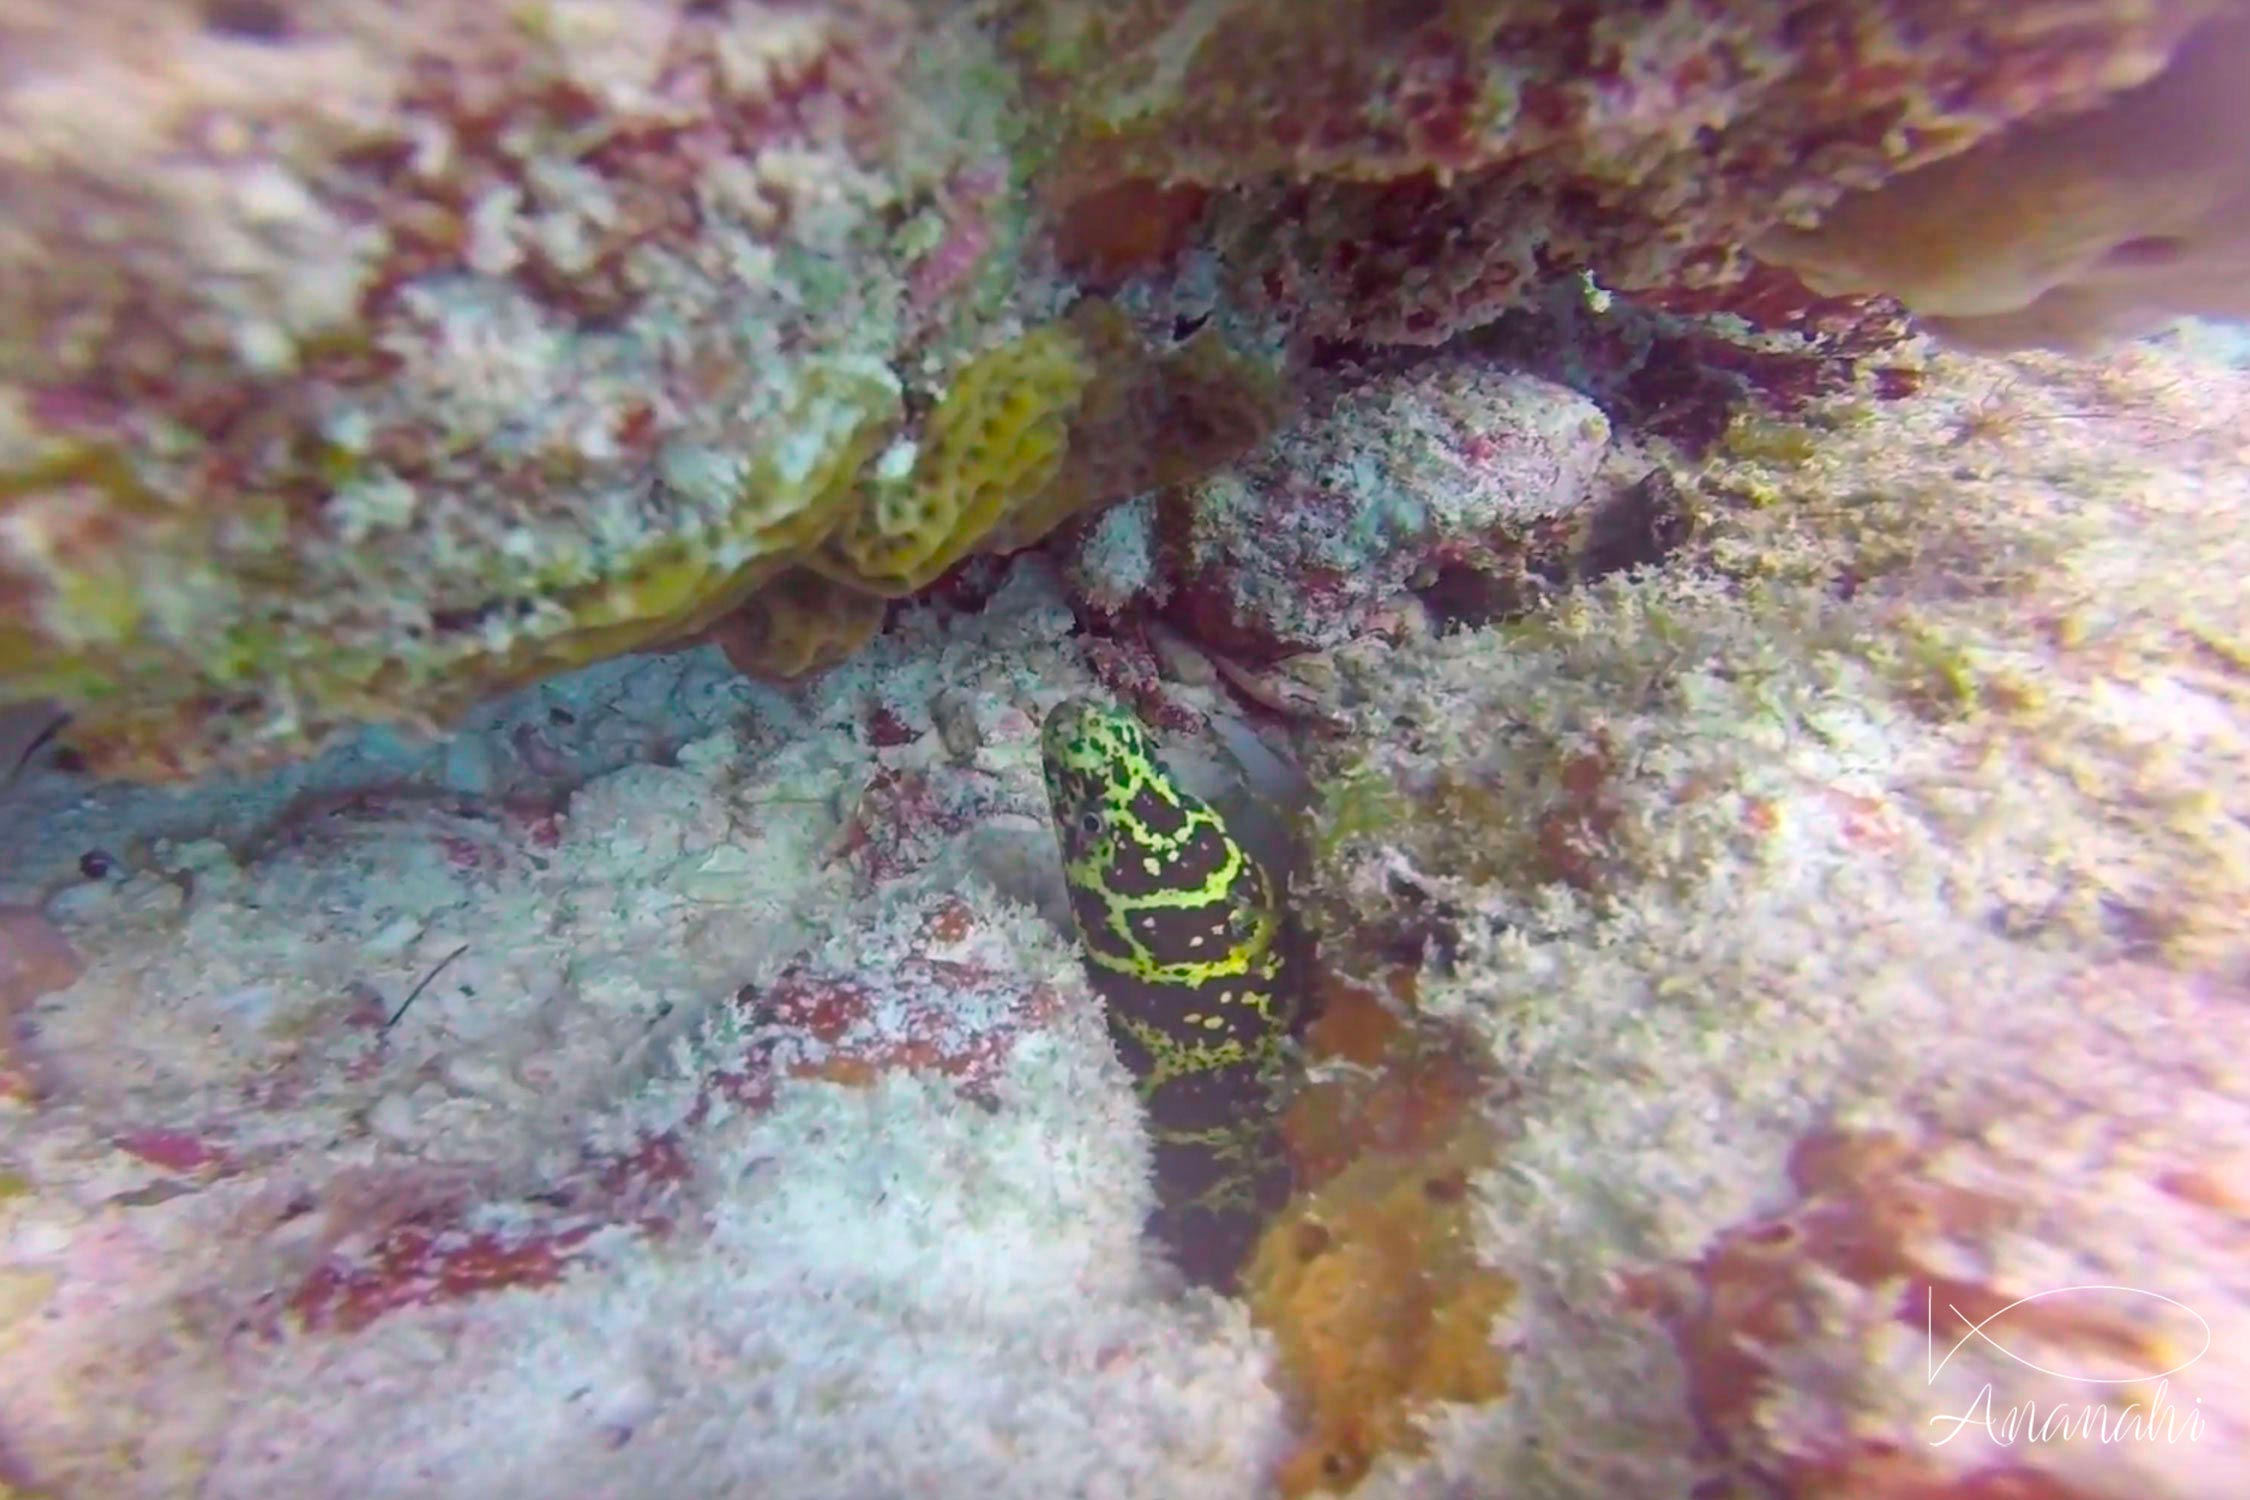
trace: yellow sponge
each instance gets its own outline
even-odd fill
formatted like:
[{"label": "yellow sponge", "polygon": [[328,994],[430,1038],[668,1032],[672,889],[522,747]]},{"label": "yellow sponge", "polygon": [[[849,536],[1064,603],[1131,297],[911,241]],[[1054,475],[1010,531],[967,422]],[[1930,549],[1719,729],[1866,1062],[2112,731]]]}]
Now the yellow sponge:
[{"label": "yellow sponge", "polygon": [[1234,352],[1214,328],[1162,353],[1149,348],[1122,310],[1102,298],[1088,298],[1065,317],[978,357],[961,370],[927,420],[919,452],[894,475],[879,462],[862,484],[859,510],[810,561],[838,582],[887,596],[923,588],[971,552],[1004,553],[1032,545],[1068,519],[1102,503],[1193,478],[1237,457],[1272,430],[1281,412],[1280,395],[1270,371]]},{"label": "yellow sponge", "polygon": [[1045,325],[977,358],[961,370],[926,423],[922,443],[905,483],[885,483],[879,474],[866,487],[862,506],[829,543],[828,559],[843,575],[878,593],[901,596],[926,586],[972,550],[1010,509],[1045,489],[1059,471],[1068,448],[1071,422],[1095,373],[1085,348],[1067,323]]}]

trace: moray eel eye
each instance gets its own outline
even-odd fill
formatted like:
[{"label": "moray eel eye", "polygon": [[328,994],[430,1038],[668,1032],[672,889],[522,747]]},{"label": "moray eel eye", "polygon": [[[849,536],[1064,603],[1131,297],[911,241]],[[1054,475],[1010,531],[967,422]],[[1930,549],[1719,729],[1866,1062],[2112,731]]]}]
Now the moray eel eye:
[{"label": "moray eel eye", "polygon": [[1079,825],[1081,832],[1089,836],[1099,835],[1103,826],[1103,819],[1099,813],[1091,809],[1080,814]]}]

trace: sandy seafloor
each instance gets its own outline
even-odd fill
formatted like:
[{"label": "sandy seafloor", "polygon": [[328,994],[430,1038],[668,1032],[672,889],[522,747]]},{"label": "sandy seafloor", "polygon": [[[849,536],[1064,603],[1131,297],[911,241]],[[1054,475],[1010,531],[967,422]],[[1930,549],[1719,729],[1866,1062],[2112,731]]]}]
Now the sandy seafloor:
[{"label": "sandy seafloor", "polygon": [[[41,906],[85,966],[22,1019],[27,1093],[0,1122],[0,1461],[25,1493],[64,1496],[1257,1496],[1290,1439],[1270,1342],[1237,1303],[1178,1288],[1140,1247],[1146,1156],[1132,1100],[1066,936],[1037,760],[1038,718],[1067,694],[1099,691],[1053,566],[1026,558],[981,611],[910,610],[862,657],[799,690],[747,683],[710,650],[614,661],[494,704],[436,743],[376,731],[290,772],[173,792],[95,785],[39,762],[0,799],[0,901]],[[1716,1471],[1780,1473],[1865,1440],[1922,1445],[1933,1409],[2084,1398],[2083,1386],[1978,1343],[1934,1382],[1897,1274],[1847,1274],[1809,1250],[1787,1326],[1750,1341],[1773,1380],[1752,1403],[1715,1401],[1724,1318],[1687,1343],[1625,1288],[1712,1272],[1740,1226],[1870,1212],[1863,1179],[1807,1183],[1804,1144],[1839,1135],[1902,1140],[1880,1233],[1920,1270],[2021,1295],[2090,1282],[2159,1289],[2209,1328],[2209,1346],[2168,1387],[2202,1422],[2190,1440],[1995,1448],[1975,1434],[1915,1459],[1962,1481],[2016,1466],[2106,1497],[2237,1497],[2250,1466],[2250,705],[2249,374],[2179,340],[2100,366],[1933,355],[1927,393],[1875,412],[1841,401],[1681,468],[1708,501],[1707,572],[1676,571],[1561,599],[1538,622],[1336,653],[1346,736],[1317,752],[1322,773],[1414,791],[1455,772],[1551,797],[1553,755],[1597,743],[1614,767],[1606,899],[1458,859],[1484,835],[1401,824],[1342,840],[1310,877],[1348,907],[1417,881],[1476,929],[1424,996],[1509,1083],[1488,1105],[1501,1150],[1475,1184],[1483,1255],[1519,1288],[1491,1335],[1509,1351],[1510,1394],[1482,1408],[1432,1408],[1429,1451],[1381,1461],[1361,1495],[1685,1495]],[[2107,1307],[2103,1324],[2038,1329],[2043,1350],[2092,1341],[2127,1377],[2189,1333],[2169,1312]],[[1214,745],[1181,743],[1203,785],[1228,779]]]}]

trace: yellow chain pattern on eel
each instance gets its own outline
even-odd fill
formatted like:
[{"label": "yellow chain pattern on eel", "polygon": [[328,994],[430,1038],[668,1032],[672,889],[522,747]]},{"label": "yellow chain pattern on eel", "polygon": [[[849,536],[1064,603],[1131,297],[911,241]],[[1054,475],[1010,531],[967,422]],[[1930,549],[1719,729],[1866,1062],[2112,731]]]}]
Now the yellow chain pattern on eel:
[{"label": "yellow chain pattern on eel", "polygon": [[1269,873],[1236,841],[1217,812],[1176,784],[1137,717],[1117,708],[1072,698],[1051,711],[1043,731],[1045,773],[1076,925],[1094,987],[1103,999],[1113,1040],[1137,1083],[1158,1153],[1158,1197],[1169,1214],[1254,1212],[1285,1166],[1273,1134],[1272,1091],[1280,1078],[1292,1016],[1284,984],[1277,886]]}]

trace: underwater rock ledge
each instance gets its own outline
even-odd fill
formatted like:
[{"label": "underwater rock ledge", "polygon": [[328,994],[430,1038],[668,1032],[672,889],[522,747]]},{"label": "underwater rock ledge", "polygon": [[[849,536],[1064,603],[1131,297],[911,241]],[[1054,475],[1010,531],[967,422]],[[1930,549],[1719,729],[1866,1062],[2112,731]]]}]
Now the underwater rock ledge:
[{"label": "underwater rock ledge", "polygon": [[1802,228],[1838,199],[2148,82],[2223,2],[1914,4],[1402,5],[1393,0],[1142,0],[1134,4],[550,0],[523,6],[16,2],[0,19],[0,626],[0,700],[49,699],[73,710],[76,746],[102,772],[160,781],[302,757],[354,722],[432,727],[497,692],[588,661],[715,632],[755,671],[806,671],[862,640],[878,621],[871,599],[914,590],[962,555],[1024,546],[1076,512],[1202,472],[1263,435],[1320,347],[1438,342],[1583,269],[1622,293],[1710,289],[1748,269],[1739,249],[1785,220]]}]

